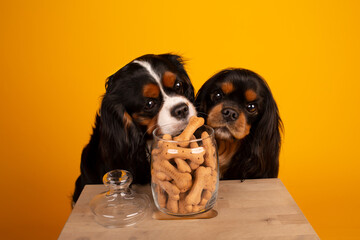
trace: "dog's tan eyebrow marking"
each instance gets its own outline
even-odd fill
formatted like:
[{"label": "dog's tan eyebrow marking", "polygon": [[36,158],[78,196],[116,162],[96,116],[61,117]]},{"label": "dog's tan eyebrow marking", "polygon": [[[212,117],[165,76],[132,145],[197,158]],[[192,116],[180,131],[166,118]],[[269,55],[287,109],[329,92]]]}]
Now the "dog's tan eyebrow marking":
[{"label": "dog's tan eyebrow marking", "polygon": [[257,94],[252,90],[250,89],[245,92],[245,97],[248,102],[252,102],[252,101],[256,100],[257,96]]},{"label": "dog's tan eyebrow marking", "polygon": [[163,74],[162,78],[162,82],[165,87],[172,88],[174,85],[176,79],[176,75],[174,73],[167,71]]},{"label": "dog's tan eyebrow marking", "polygon": [[159,85],[158,87],[157,85],[153,83],[149,83],[149,84],[144,85],[143,90],[143,96],[149,98],[158,98],[158,97],[160,93]]},{"label": "dog's tan eyebrow marking", "polygon": [[222,82],[221,88],[224,94],[228,94],[234,91],[234,85],[230,82],[224,82],[223,84]]},{"label": "dog's tan eyebrow marking", "polygon": [[168,97],[164,91],[161,84],[161,80],[158,75],[153,69],[149,63],[145,61],[135,60],[132,62],[140,65],[145,68],[148,72],[155,80],[160,86],[160,90],[164,99],[166,99]]}]

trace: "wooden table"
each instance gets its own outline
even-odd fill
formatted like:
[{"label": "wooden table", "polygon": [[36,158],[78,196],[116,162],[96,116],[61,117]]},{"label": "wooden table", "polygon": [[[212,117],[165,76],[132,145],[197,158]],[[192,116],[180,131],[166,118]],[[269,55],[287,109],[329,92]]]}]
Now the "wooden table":
[{"label": "wooden table", "polygon": [[[256,179],[258,180],[232,181],[220,181],[217,204],[214,209],[219,213],[216,217],[208,219],[166,220],[155,220],[150,215],[142,222],[131,227],[109,229],[97,224],[89,207],[89,201],[96,195],[105,191],[104,185],[87,185],[81,195],[61,233],[58,239],[75,239],[79,240],[102,239],[154,239],[158,240],[165,239],[267,239],[320,239],[317,235],[283,184],[280,179]],[[150,193],[150,186],[141,187],[135,186],[135,191]]]}]

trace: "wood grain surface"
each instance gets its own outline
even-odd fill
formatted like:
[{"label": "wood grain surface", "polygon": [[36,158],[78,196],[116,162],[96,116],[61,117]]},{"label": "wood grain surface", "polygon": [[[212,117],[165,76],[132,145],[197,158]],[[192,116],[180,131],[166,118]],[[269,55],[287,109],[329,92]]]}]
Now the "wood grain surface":
[{"label": "wood grain surface", "polygon": [[[284,186],[280,179],[255,179],[242,182],[234,180],[230,181],[220,181],[217,202],[213,210],[218,213],[215,217],[204,219],[191,219],[181,220],[176,218],[169,220],[158,220],[153,218],[156,214],[156,210],[152,202],[152,213],[143,221],[131,227],[110,229],[97,224],[89,207],[90,200],[96,195],[106,190],[103,185],[87,185],[81,195],[61,233],[58,239],[75,239],[80,240],[103,239],[155,239],[159,240],[164,239],[283,239],[319,239],[316,233]],[[150,186],[133,186],[136,191],[150,194]]]}]

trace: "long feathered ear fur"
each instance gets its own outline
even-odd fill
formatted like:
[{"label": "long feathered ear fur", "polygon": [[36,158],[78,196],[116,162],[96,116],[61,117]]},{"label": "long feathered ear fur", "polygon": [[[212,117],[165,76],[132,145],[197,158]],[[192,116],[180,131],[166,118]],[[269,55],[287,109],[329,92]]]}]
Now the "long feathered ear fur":
[{"label": "long feathered ear fur", "polygon": [[265,105],[265,110],[258,123],[253,127],[254,131],[250,133],[249,139],[247,140],[251,141],[251,157],[248,170],[250,174],[256,177],[271,178],[278,176],[279,166],[279,157],[281,141],[281,136],[280,132],[282,129],[282,122],[280,118],[277,106],[274,100],[270,91],[266,94]]},{"label": "long feathered ear fur", "polygon": [[204,84],[199,90],[196,96],[196,99],[194,104],[197,111],[199,117],[204,117],[202,118],[207,119],[207,115],[209,110],[207,106],[209,104],[206,99],[206,98],[209,94],[208,90],[209,88],[209,87],[213,81],[212,78],[205,82]]},{"label": "long feathered ear fur", "polygon": [[96,116],[95,126],[89,144],[83,150],[81,158],[81,174],[76,181],[75,186],[75,190],[73,196],[73,202],[76,202],[85,184],[98,184],[102,182],[103,175],[109,171],[116,169],[121,169],[130,171],[134,175],[133,183],[138,183],[142,184],[150,182],[150,175],[149,154],[146,147],[146,141],[143,136],[143,134],[134,123],[121,104],[114,105],[111,95],[105,93],[100,110],[100,116],[98,113]]},{"label": "long feathered ear fur", "polygon": [[122,169],[130,171],[134,177],[133,183],[146,183],[150,181],[149,154],[146,147],[146,141],[142,132],[132,120],[131,116],[127,113],[121,104],[113,104],[117,102],[109,95],[105,94],[102,103],[100,111],[100,142],[99,147],[101,158],[104,162],[105,172],[115,169]]}]

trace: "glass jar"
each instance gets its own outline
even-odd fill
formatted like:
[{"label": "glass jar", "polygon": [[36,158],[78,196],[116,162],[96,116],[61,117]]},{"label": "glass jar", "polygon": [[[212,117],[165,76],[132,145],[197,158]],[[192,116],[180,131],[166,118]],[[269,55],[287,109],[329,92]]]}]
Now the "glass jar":
[{"label": "glass jar", "polygon": [[152,180],[151,185],[154,201],[156,206],[160,211],[170,215],[185,216],[197,214],[205,212],[213,208],[217,198],[219,179],[218,154],[214,135],[214,131],[210,126],[202,125],[193,134],[190,140],[185,140],[178,136],[172,136],[162,133],[160,128],[154,129],[153,134],[154,141],[152,145],[151,154],[151,170]]}]

